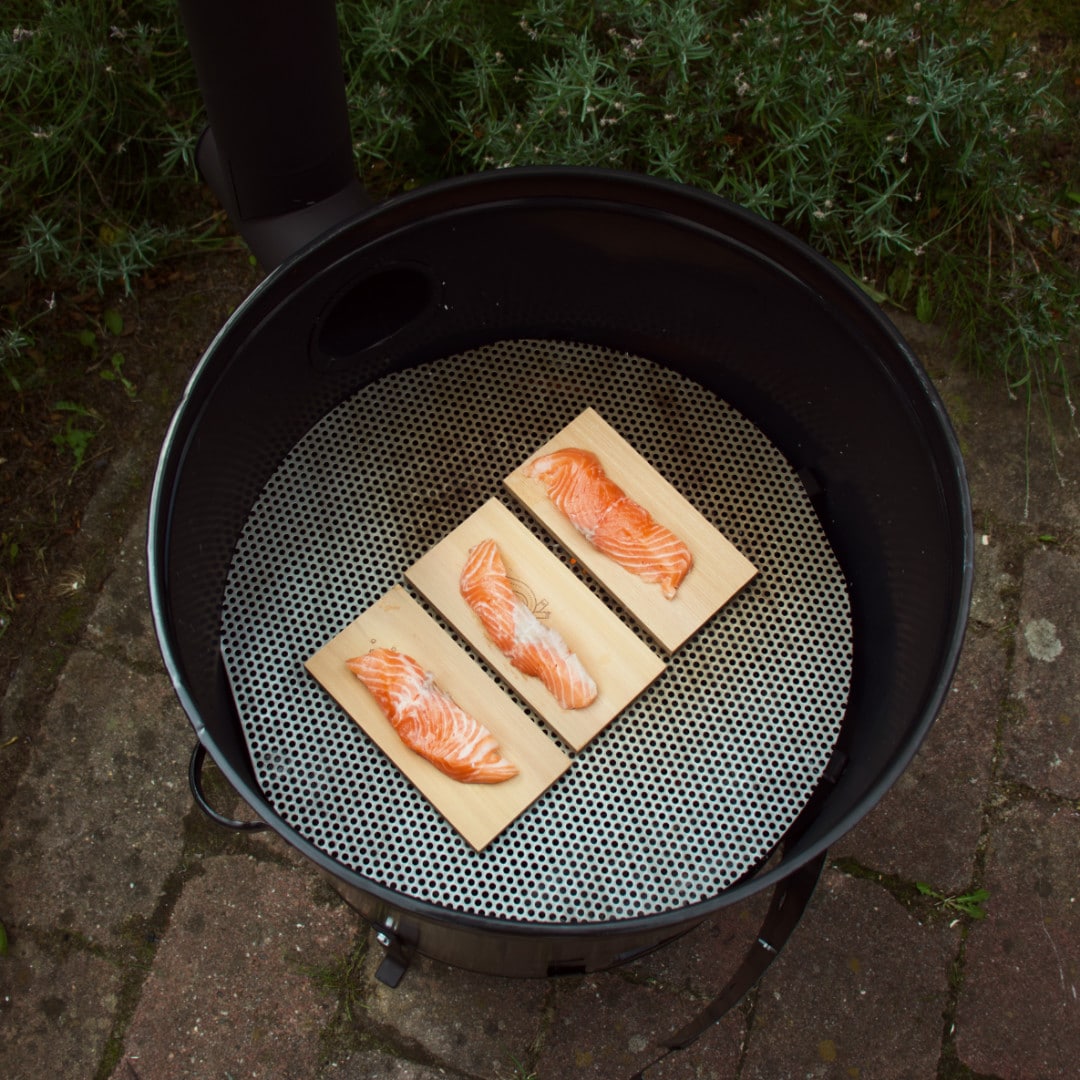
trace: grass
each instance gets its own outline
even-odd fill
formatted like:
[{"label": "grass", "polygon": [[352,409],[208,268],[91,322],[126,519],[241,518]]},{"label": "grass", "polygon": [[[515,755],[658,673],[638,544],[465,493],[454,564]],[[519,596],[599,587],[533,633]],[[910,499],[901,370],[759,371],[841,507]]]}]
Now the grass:
[{"label": "grass", "polygon": [[0,92],[4,101],[4,118],[0,126],[0,154],[6,167],[0,172],[0,233],[12,267],[40,281],[70,282],[79,290],[119,281],[128,290],[140,273],[160,260],[168,244],[186,234],[191,226],[167,221],[166,208],[172,188],[193,181],[192,152],[200,107],[197,89],[173,4],[138,1],[123,8],[106,0],[20,2],[5,6],[4,32],[0,37]]},{"label": "grass", "polygon": [[329,964],[311,969],[308,973],[314,983],[319,990],[331,996],[337,1001],[340,1012],[339,1021],[351,1025],[357,1015],[364,1007],[363,1003],[366,987],[363,977],[363,970],[368,947],[368,936],[366,932],[360,934],[348,954]]}]

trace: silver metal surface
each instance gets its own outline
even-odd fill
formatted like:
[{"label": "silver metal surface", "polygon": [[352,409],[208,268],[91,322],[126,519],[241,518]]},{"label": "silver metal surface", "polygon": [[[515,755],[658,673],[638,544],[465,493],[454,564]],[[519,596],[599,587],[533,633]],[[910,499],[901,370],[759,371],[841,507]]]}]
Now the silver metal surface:
[{"label": "silver metal surface", "polygon": [[[536,923],[596,923],[675,910],[719,894],[766,856],[801,810],[826,765],[843,717],[851,675],[851,615],[843,576],[804,489],[790,466],[757,428],[704,387],[654,362],[586,344],[512,340],[384,376],[326,415],[289,453],[254,506],[237,547],[222,608],[222,651],[256,774],[268,801],[300,834],[341,864],[403,895],[456,911]],[[588,405],[596,409],[759,568],[759,576],[670,659],[666,673],[575,758],[569,772],[482,853],[474,852],[307,673],[302,663],[393,585],[404,583],[403,571],[494,494],[516,511],[500,480]]]}]

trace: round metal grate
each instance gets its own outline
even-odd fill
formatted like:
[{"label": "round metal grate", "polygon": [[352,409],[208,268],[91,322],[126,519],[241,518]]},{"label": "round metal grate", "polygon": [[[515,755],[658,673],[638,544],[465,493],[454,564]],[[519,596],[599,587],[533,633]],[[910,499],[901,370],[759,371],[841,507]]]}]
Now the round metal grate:
[{"label": "round metal grate", "polygon": [[[826,765],[843,718],[851,675],[851,615],[843,576],[802,485],[785,459],[754,425],[704,387],[651,361],[591,345],[546,341],[507,341],[381,377],[324,417],[281,463],[250,514],[233,559],[222,610],[222,651],[257,778],[268,801],[300,834],[341,864],[403,895],[457,911],[536,923],[595,923],[671,911],[716,896],[768,854],[804,805]],[[475,854],[306,672],[302,662],[402,578],[404,570],[494,494],[517,511],[500,480],[587,406],[594,407],[759,568],[759,576],[670,659],[666,673],[575,758],[568,773],[484,851]]]}]

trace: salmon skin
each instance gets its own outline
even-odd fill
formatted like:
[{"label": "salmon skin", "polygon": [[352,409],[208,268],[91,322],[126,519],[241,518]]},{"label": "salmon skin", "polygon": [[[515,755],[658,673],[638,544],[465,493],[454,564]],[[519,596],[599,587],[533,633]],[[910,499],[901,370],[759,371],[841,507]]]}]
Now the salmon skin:
[{"label": "salmon skin", "polygon": [[542,482],[551,501],[592,545],[626,569],[650,583],[658,583],[665,597],[671,600],[693,564],[693,556],[684,542],[658,522],[607,476],[597,456],[585,449],[565,448],[540,457],[529,466],[528,474]]},{"label": "salmon skin", "polygon": [[410,656],[393,649],[377,648],[362,656],[347,660],[346,665],[370,691],[403,743],[453,779],[466,783],[500,783],[518,774],[518,767],[502,757],[498,744],[488,729],[463,710],[436,684],[432,675]]},{"label": "salmon skin", "polygon": [[542,624],[531,610],[517,598],[513,591],[499,548],[493,539],[487,538],[471,548],[460,578],[460,593],[480,619],[487,635],[517,669],[528,675],[538,677],[564,709],[584,708],[597,698],[597,686],[575,653],[571,652],[559,632]]}]

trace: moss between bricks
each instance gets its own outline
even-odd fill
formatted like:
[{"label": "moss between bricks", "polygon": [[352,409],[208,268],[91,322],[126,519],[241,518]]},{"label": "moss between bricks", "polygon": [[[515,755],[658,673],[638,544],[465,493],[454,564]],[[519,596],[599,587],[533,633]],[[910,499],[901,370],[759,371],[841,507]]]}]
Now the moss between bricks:
[{"label": "moss between bricks", "polygon": [[365,999],[370,991],[364,976],[365,962],[369,948],[369,934],[366,927],[358,932],[348,953],[333,963],[306,968],[305,972],[320,992],[333,998],[338,1002],[334,1015],[320,1033],[320,1064],[324,1066],[341,1059],[364,1047],[365,1037],[356,1022],[359,1012],[365,1008]]}]

